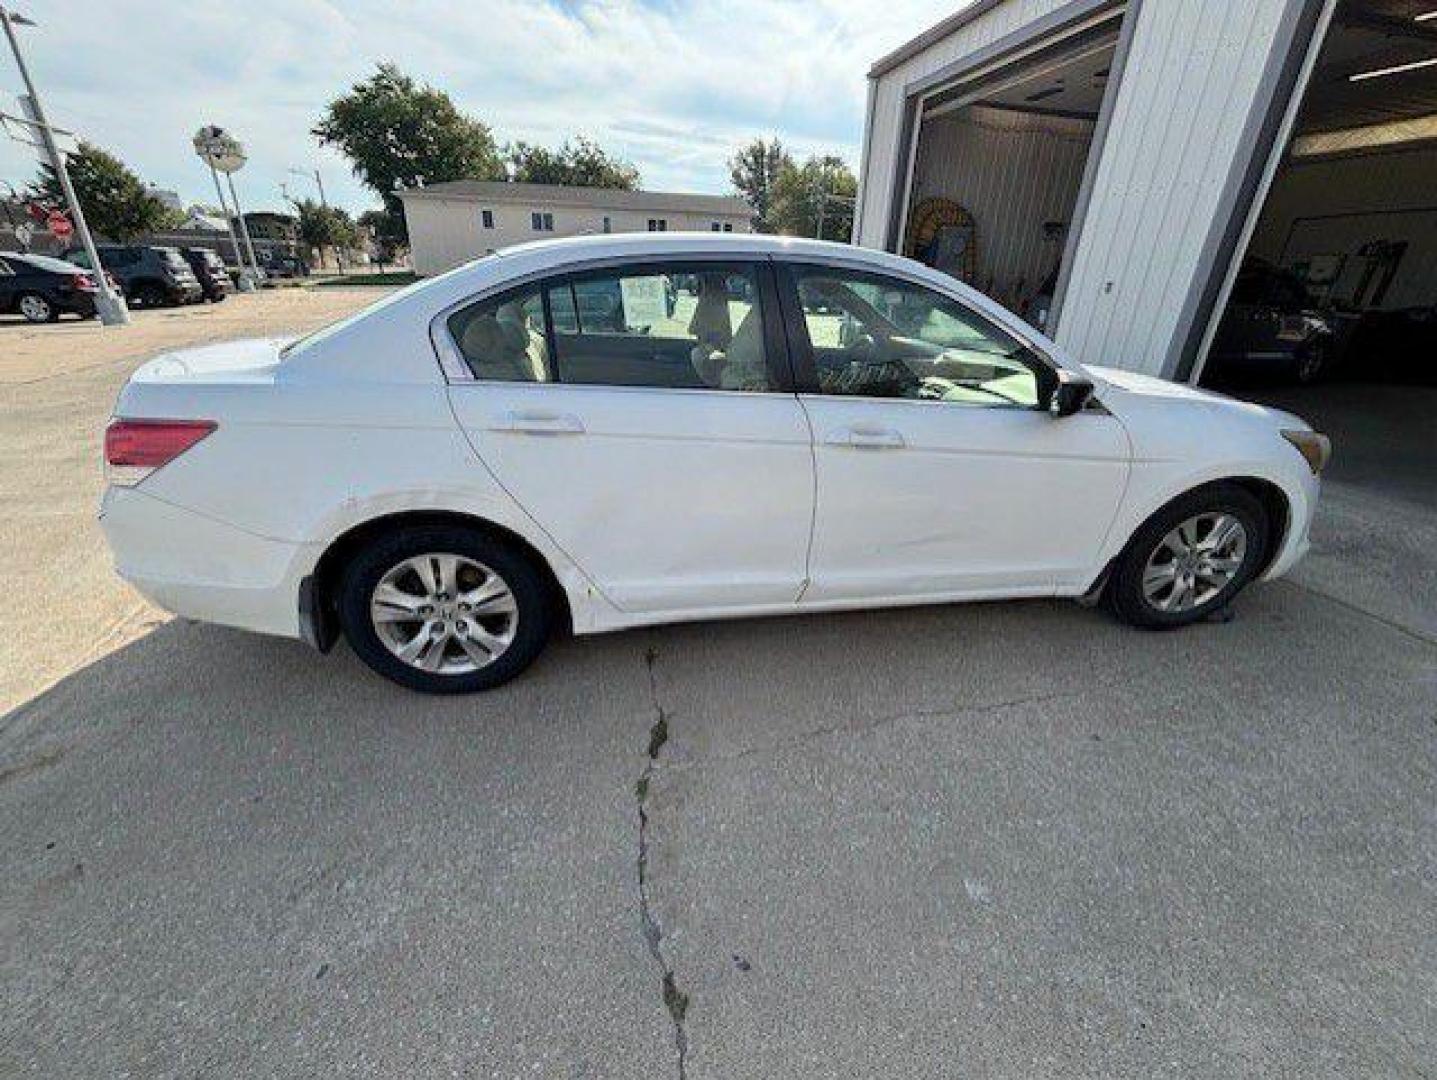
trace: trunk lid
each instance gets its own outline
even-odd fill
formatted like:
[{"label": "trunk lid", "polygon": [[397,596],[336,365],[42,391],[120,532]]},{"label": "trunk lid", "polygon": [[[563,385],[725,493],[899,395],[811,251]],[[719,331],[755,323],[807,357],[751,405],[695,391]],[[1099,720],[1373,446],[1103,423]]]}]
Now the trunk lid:
[{"label": "trunk lid", "polygon": [[174,351],[157,356],[137,369],[120,393],[114,415],[129,418],[213,418],[217,408],[248,410],[254,407],[257,398],[270,398],[281,365],[280,350],[288,339],[276,338],[235,341]]}]

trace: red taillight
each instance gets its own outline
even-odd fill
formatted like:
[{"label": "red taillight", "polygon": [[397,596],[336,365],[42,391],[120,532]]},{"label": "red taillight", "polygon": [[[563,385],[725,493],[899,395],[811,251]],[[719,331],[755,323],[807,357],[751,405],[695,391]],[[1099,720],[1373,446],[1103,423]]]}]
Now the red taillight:
[{"label": "red taillight", "polygon": [[151,472],[180,456],[215,430],[218,424],[207,420],[117,419],[111,421],[105,432],[105,460],[112,482],[124,485],[137,483]]},{"label": "red taillight", "polygon": [[72,277],[73,286],[76,290],[87,292],[97,291],[97,286],[95,280],[90,274],[77,274]]}]

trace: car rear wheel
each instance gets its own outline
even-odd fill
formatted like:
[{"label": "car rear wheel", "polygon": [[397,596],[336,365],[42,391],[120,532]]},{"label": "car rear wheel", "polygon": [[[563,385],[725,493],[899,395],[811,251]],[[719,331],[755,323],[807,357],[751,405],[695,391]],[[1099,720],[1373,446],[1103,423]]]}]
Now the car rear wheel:
[{"label": "car rear wheel", "polygon": [[367,546],[349,563],[340,582],[339,607],[342,625],[353,650],[376,672],[406,687],[432,693],[458,693],[494,688],[520,674],[541,652],[550,632],[551,614],[544,577],[525,553],[479,532],[455,526],[425,526],[395,530]]},{"label": "car rear wheel", "polygon": [[1109,605],[1119,618],[1133,625],[1152,629],[1172,628],[1197,622],[1228,604],[1257,575],[1267,548],[1269,529],[1266,513],[1260,501],[1239,486],[1220,484],[1193,492],[1164,507],[1139,529],[1119,559],[1108,586]]},{"label": "car rear wheel", "polygon": [[60,313],[58,306],[41,294],[33,293],[26,293],[19,298],[18,308],[23,317],[31,323],[45,323],[57,321]]}]

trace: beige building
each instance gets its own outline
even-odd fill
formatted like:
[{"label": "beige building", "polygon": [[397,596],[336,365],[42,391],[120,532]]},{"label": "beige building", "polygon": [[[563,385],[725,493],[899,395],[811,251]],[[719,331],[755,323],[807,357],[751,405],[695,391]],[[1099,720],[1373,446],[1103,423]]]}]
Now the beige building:
[{"label": "beige building", "polygon": [[423,276],[438,273],[503,247],[536,239],[615,232],[682,231],[751,232],[751,209],[741,199],[699,194],[638,191],[487,181],[452,181],[401,192],[415,271]]}]

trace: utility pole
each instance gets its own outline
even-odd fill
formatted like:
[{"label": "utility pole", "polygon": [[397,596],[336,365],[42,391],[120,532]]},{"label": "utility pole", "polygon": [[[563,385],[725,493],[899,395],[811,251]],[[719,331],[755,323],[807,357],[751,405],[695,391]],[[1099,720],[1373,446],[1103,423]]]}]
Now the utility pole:
[{"label": "utility pole", "polygon": [[39,95],[22,54],[14,25],[35,25],[32,20],[9,11],[0,4],[0,22],[3,26],[28,96],[34,115],[34,125],[39,130],[45,150],[64,194],[79,238],[89,260],[97,288],[96,311],[104,326],[127,325],[130,321],[128,310],[122,297],[112,291],[77,196],[70,179],[64,158],[56,143]]}]

